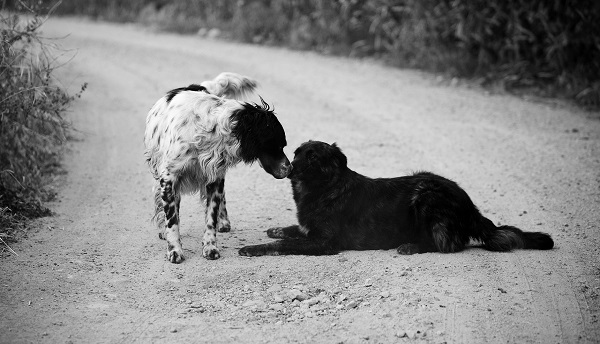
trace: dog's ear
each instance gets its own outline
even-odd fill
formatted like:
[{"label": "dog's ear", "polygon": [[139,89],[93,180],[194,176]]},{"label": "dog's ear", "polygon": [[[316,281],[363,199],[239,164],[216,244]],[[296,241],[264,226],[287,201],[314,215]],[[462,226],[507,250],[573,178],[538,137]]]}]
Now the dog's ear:
[{"label": "dog's ear", "polygon": [[334,141],[330,146],[332,149],[333,157],[338,165],[338,166],[342,167],[346,167],[347,165],[347,159],[345,155],[341,150],[338,145]]}]

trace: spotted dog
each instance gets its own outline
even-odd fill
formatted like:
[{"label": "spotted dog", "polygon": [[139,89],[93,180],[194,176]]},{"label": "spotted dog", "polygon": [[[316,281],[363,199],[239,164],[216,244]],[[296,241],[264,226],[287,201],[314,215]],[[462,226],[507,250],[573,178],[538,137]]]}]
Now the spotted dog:
[{"label": "spotted dog", "polygon": [[205,218],[206,226],[202,241],[204,258],[215,259],[220,257],[216,239],[216,232],[228,232],[231,228],[227,213],[224,187],[226,170],[240,162],[251,163],[257,160],[264,170],[278,179],[286,178],[292,167],[283,150],[287,143],[284,130],[270,106],[261,98],[262,104],[243,102],[239,100],[254,92],[257,83],[251,79],[234,73],[222,73],[213,80],[171,90],[154,104],[147,116],[144,141],[145,145],[145,156],[155,180],[155,219],[160,230],[159,237],[167,241],[167,259],[173,263],[180,263],[184,258],[179,229],[179,209],[182,194],[199,193],[206,206]]},{"label": "spotted dog", "polygon": [[240,255],[250,256],[295,254],[300,255],[317,255],[334,254],[342,250],[396,249],[401,254],[409,254],[429,252],[456,252],[464,249],[471,239],[479,240],[485,249],[493,251],[508,251],[514,249],[536,249],[545,250],[553,248],[554,242],[548,234],[539,232],[524,232],[513,226],[495,226],[493,222],[482,215],[464,190],[451,180],[428,172],[421,172],[402,177],[373,179],[359,174],[348,168],[346,157],[337,146],[315,141],[310,141],[303,144],[296,150],[290,177],[297,210],[298,225],[268,229],[268,237],[284,239],[264,244],[244,247],[238,251]]}]

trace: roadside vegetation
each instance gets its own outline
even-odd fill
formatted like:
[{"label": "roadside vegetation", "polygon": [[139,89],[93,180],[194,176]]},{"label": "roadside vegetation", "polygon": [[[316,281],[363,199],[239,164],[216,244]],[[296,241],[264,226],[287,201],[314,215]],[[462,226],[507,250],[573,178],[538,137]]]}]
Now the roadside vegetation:
[{"label": "roadside vegetation", "polygon": [[569,99],[584,107],[600,108],[600,2],[595,0],[510,0],[506,1],[422,0],[197,0],[133,0],[129,1],[109,0],[64,0],[58,13],[84,15],[104,20],[138,22],[165,30],[187,33],[196,33],[251,43],[284,46],[299,49],[313,50],[328,54],[358,57],[374,57],[395,66],[420,69],[435,72],[450,78],[462,78],[483,86],[506,91]]},{"label": "roadside vegetation", "polygon": [[81,94],[69,95],[53,77],[53,71],[57,68],[55,44],[41,37],[40,28],[46,18],[39,3],[31,5],[24,2],[17,4],[14,9],[20,9],[20,14],[6,11],[6,3],[0,3],[2,7],[0,13],[0,204],[0,251],[10,250],[8,243],[16,239],[24,230],[29,219],[49,215],[50,211],[42,204],[55,196],[48,186],[53,176],[59,171],[61,152],[72,128],[64,114],[70,103]]}]

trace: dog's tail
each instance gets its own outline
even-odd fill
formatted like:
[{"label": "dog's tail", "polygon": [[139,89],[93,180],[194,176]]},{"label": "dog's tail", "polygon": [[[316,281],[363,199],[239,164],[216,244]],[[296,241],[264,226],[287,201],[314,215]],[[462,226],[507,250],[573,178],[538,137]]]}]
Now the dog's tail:
[{"label": "dog's tail", "polygon": [[205,81],[201,83],[201,86],[205,87],[209,93],[221,97],[238,100],[243,100],[253,94],[258,85],[256,81],[248,77],[240,75],[236,73],[227,72],[223,72],[214,79],[210,81]]},{"label": "dog's tail", "polygon": [[527,249],[548,250],[554,248],[554,242],[549,234],[541,232],[525,232],[515,227],[506,225],[497,227],[491,220],[481,216],[480,222],[478,226],[482,231],[480,239],[483,243],[484,248],[491,251],[509,251],[513,249]]}]

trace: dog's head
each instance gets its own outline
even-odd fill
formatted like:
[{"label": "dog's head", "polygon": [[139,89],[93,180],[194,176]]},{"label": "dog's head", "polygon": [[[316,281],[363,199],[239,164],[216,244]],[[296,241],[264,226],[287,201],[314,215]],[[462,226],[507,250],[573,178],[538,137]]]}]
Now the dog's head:
[{"label": "dog's head", "polygon": [[258,160],[262,168],[268,173],[278,179],[285,178],[290,172],[292,167],[283,150],[287,143],[284,129],[267,103],[261,97],[262,105],[251,103],[242,103],[243,108],[237,111],[232,115],[232,119],[235,123],[232,130],[233,137],[236,137],[240,145],[240,156],[243,161],[247,163],[251,163]]},{"label": "dog's head", "polygon": [[327,182],[333,179],[343,170],[347,167],[347,159],[338,146],[334,143],[331,145],[323,142],[311,140],[300,145],[295,151],[294,159],[292,163],[293,167],[292,173],[288,177],[293,180],[320,182]]}]

